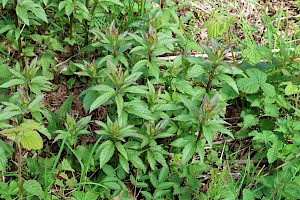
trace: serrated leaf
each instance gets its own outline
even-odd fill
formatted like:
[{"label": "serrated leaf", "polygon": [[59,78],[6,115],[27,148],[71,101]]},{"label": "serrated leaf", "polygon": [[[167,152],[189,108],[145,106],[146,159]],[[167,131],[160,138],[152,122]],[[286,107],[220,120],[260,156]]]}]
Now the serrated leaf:
[{"label": "serrated leaf", "polygon": [[162,183],[166,180],[167,180],[169,173],[169,167],[167,166],[165,166],[161,168],[158,178],[158,182],[161,183]]},{"label": "serrated leaf", "polygon": [[273,104],[271,105],[266,105],[264,106],[264,110],[266,115],[269,116],[277,118],[279,117],[279,107],[278,109],[277,105]]},{"label": "serrated leaf", "polygon": [[75,7],[75,4],[72,2],[67,2],[65,6],[65,12],[67,16],[70,16],[72,13]]},{"label": "serrated leaf", "polygon": [[259,120],[256,116],[250,114],[246,115],[243,119],[244,119],[244,123],[243,128],[249,128],[249,127],[257,125],[257,124],[259,121]]},{"label": "serrated leaf", "polygon": [[142,170],[145,172],[146,172],[147,168],[140,157],[138,156],[137,152],[130,152],[132,153],[128,154],[129,159],[131,163],[132,163],[134,167]]},{"label": "serrated leaf", "polygon": [[101,168],[111,159],[114,154],[115,148],[114,143],[111,141],[109,140],[105,142],[100,145],[99,148],[102,148],[102,151],[100,153],[100,168]]},{"label": "serrated leaf", "polygon": [[191,86],[191,82],[183,80],[177,80],[179,81],[175,81],[173,84],[176,88],[176,89],[180,91],[181,93],[186,94],[194,95],[195,92],[194,91],[193,87]]},{"label": "serrated leaf", "polygon": [[7,111],[9,112],[4,112],[0,113],[0,121],[7,120],[5,119],[10,119],[15,116],[21,114],[21,112],[19,111]]},{"label": "serrated leaf", "polygon": [[43,145],[43,141],[41,137],[37,131],[26,131],[23,135],[21,139],[21,143],[24,148],[28,150],[37,150],[42,149]]},{"label": "serrated leaf", "polygon": [[45,12],[42,7],[38,4],[35,3],[34,6],[29,7],[29,10],[33,13],[34,13],[35,16],[40,19],[47,23],[48,23],[47,16]]},{"label": "serrated leaf", "polygon": [[202,66],[198,65],[194,65],[191,69],[188,70],[187,74],[187,78],[194,78],[202,75],[206,73],[206,72]]},{"label": "serrated leaf", "polygon": [[108,188],[113,190],[117,190],[121,189],[120,185],[115,182],[103,182],[105,183],[101,183]]},{"label": "serrated leaf", "polygon": [[252,94],[258,92],[258,91],[260,87],[259,83],[254,79],[252,78],[242,78],[237,81],[237,84],[241,91],[242,91],[248,94]]},{"label": "serrated leaf", "polygon": [[231,77],[225,74],[221,74],[217,77],[221,80],[219,81],[223,81],[226,82],[229,86],[233,88],[236,93],[239,94],[238,88],[236,83],[234,79]]},{"label": "serrated leaf", "polygon": [[18,79],[14,79],[10,80],[7,82],[1,85],[0,84],[0,88],[8,88],[16,85],[20,85],[25,84],[24,80]]},{"label": "serrated leaf", "polygon": [[39,106],[40,102],[41,102],[45,95],[37,95],[33,101],[27,106],[27,109],[30,110],[35,107],[38,106]]},{"label": "serrated leaf", "polygon": [[6,157],[4,149],[0,146],[0,171],[5,172],[6,170],[7,157]]},{"label": "serrated leaf", "polygon": [[291,96],[289,95],[297,94],[299,91],[299,87],[298,87],[291,82],[288,82],[286,87],[285,88],[285,95]]},{"label": "serrated leaf", "polygon": [[274,97],[276,93],[274,86],[268,83],[263,83],[261,86],[261,88],[266,95],[272,97]]},{"label": "serrated leaf", "polygon": [[148,106],[144,101],[138,100],[134,100],[125,104],[125,110],[129,113],[136,115],[147,120],[155,120],[154,116],[153,115],[149,109],[148,110]]},{"label": "serrated leaf", "polygon": [[91,90],[87,90],[87,92],[85,96],[84,97],[83,102],[83,106],[86,112],[90,109],[90,107],[95,100],[96,100],[98,96],[98,92],[96,91]]},{"label": "serrated leaf", "polygon": [[174,183],[172,182],[163,182],[159,184],[158,189],[162,189],[163,190],[168,189],[174,187]]},{"label": "serrated leaf", "polygon": [[23,186],[24,190],[29,194],[37,196],[41,199],[45,198],[44,197],[44,192],[39,182],[35,180],[26,180],[25,182],[24,180]]},{"label": "serrated leaf", "polygon": [[127,174],[128,173],[129,173],[130,168],[129,167],[129,163],[120,153],[119,155],[119,161],[121,166]]},{"label": "serrated leaf", "polygon": [[180,115],[179,115],[176,117],[172,119],[176,121],[189,122],[196,122],[195,117],[192,115],[186,114],[182,114]]},{"label": "serrated leaf", "polygon": [[158,187],[159,183],[154,173],[152,172],[148,174],[150,175],[149,176],[151,184],[156,188]]},{"label": "serrated leaf", "polygon": [[128,160],[128,156],[126,150],[123,145],[119,142],[115,142],[115,145],[117,149],[119,152],[120,153],[121,153],[123,157],[127,160]]},{"label": "serrated leaf", "polygon": [[71,105],[72,107],[73,97],[71,93],[68,97],[63,103],[60,107],[57,113],[58,118],[64,118],[66,114],[70,113]]},{"label": "serrated leaf", "polygon": [[255,44],[253,44],[249,46],[244,50],[242,51],[242,55],[246,58],[248,58],[251,63],[254,64],[259,63],[262,59],[273,56],[270,54],[272,54],[269,49],[263,46],[259,46]]},{"label": "serrated leaf", "polygon": [[184,164],[188,163],[189,160],[193,157],[196,150],[196,144],[194,143],[188,143],[184,148],[182,152],[182,163]]},{"label": "serrated leaf", "polygon": [[105,164],[102,168],[103,172],[109,176],[113,177],[117,175],[116,174],[115,170],[111,165]]},{"label": "serrated leaf", "polygon": [[116,93],[115,91],[109,91],[111,92],[107,92],[103,94],[94,101],[90,107],[90,112],[91,112],[96,109],[100,107],[103,104],[113,97]]},{"label": "serrated leaf", "polygon": [[243,196],[242,200],[254,200],[255,198],[253,192],[250,190],[245,188],[244,190],[243,188]]},{"label": "serrated leaf", "polygon": [[25,24],[29,26],[29,20],[27,12],[27,8],[23,7],[18,4],[17,4],[16,8],[16,12],[18,16]]},{"label": "serrated leaf", "polygon": [[147,153],[146,157],[151,169],[154,170],[156,169],[156,160],[155,160],[152,152],[151,151],[147,151]]}]

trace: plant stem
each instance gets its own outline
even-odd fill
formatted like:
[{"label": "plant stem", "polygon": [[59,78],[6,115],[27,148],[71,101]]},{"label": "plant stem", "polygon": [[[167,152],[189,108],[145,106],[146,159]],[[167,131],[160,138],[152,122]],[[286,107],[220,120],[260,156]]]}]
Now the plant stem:
[{"label": "plant stem", "polygon": [[67,137],[65,137],[62,142],[61,147],[60,145],[60,149],[57,156],[53,166],[52,169],[52,173],[54,171],[57,165],[60,158],[62,152],[64,148],[64,147]]},{"label": "plant stem", "polygon": [[95,12],[95,10],[98,4],[98,0],[95,0],[94,3],[91,13],[92,18],[93,17]]},{"label": "plant stem", "polygon": [[[24,56],[21,56],[23,47],[22,48],[21,34],[18,39],[18,53],[21,59],[22,64],[22,68],[24,69],[26,65]],[[15,20],[15,26],[18,28],[20,28],[20,24],[18,18],[18,16],[16,12],[16,8],[17,4],[16,0],[14,0],[13,3],[14,8]]]},{"label": "plant stem", "polygon": [[23,192],[22,177],[22,148],[20,144],[18,144],[18,179],[19,195],[19,199],[22,200],[23,198]]},{"label": "plant stem", "polygon": [[141,0],[140,14],[141,17],[144,13],[145,7],[145,0]]},{"label": "plant stem", "polygon": [[[89,28],[88,25],[88,21],[86,18],[85,23],[85,45],[88,45],[88,38],[89,40],[88,33]],[[86,0],[85,5],[88,10],[89,4],[89,0]]]},{"label": "plant stem", "polygon": [[[73,12],[70,17],[70,40],[74,39],[73,38],[73,20],[74,16],[73,18]],[[71,55],[75,54],[74,53],[74,47],[72,44],[70,50],[71,51]]]},{"label": "plant stem", "polygon": [[[83,173],[81,173],[80,180],[79,184],[80,183],[84,182],[83,181],[84,178],[84,181],[87,181],[86,180],[87,174],[89,169],[91,160],[95,151],[98,146],[98,145],[102,138],[102,135],[96,142],[93,147],[90,153],[86,166],[85,165]],[[85,182],[83,184],[82,188],[84,191],[85,183]]]},{"label": "plant stem", "polygon": [[217,64],[213,64],[213,68],[209,76],[209,78],[206,88],[206,93],[208,93],[210,91],[211,87],[212,80],[214,79],[216,68],[217,70],[218,65]]}]

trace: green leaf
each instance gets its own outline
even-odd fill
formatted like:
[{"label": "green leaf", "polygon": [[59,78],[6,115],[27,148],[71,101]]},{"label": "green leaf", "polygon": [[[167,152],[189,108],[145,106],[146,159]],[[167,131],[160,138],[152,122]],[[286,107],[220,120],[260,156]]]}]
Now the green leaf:
[{"label": "green leaf", "polygon": [[24,132],[22,137],[21,139],[21,143],[24,148],[28,150],[33,150],[31,149],[37,150],[42,149],[43,145],[43,141],[41,137],[37,131],[27,131],[25,132]]},{"label": "green leaf", "polygon": [[154,170],[156,169],[156,161],[152,152],[153,151],[147,151],[147,153],[146,157],[151,169]]},{"label": "green leaf", "polygon": [[145,200],[152,199],[152,196],[150,192],[145,191],[141,191],[141,194],[147,199]]},{"label": "green leaf", "polygon": [[187,78],[194,78],[202,75],[206,73],[206,72],[202,66],[198,65],[194,65],[191,69],[188,70],[187,74]]},{"label": "green leaf", "polygon": [[119,161],[122,168],[123,168],[126,173],[129,173],[130,168],[129,167],[129,161],[128,163],[127,159],[125,159],[120,153],[119,156]]},{"label": "green leaf", "polygon": [[66,52],[66,51],[63,47],[61,43],[56,39],[55,38],[51,38],[50,41],[49,48],[53,50],[54,51]]},{"label": "green leaf", "polygon": [[2,5],[3,11],[5,7],[8,1],[9,0],[2,0]]},{"label": "green leaf", "polygon": [[86,112],[87,112],[94,101],[96,100],[98,96],[98,92],[96,91],[91,90],[87,90],[87,92],[85,96],[84,95],[83,104],[84,108]]},{"label": "green leaf", "polygon": [[128,156],[130,161],[133,165],[135,168],[143,170],[143,172],[146,172],[147,168],[140,157],[139,157],[138,153],[139,152],[133,151],[129,153],[128,152]]},{"label": "green leaf", "polygon": [[113,97],[116,93],[115,91],[109,91],[111,92],[107,92],[103,94],[95,100],[92,104],[90,108],[90,112],[91,112],[96,109],[100,107],[103,104]]},{"label": "green leaf", "polygon": [[192,143],[188,143],[184,148],[182,152],[182,164],[184,164],[188,163],[189,160],[193,157],[196,150],[196,144],[191,142]]},{"label": "green leaf", "polygon": [[205,124],[203,127],[203,133],[205,138],[210,146],[211,148],[212,146],[212,142],[215,136],[213,128],[212,129],[211,124]]},{"label": "green leaf", "polygon": [[[0,74],[0,78],[5,79],[5,78],[9,78],[12,74],[9,69],[8,65],[6,64],[0,64],[0,69],[1,73]],[[0,33],[1,35],[1,31]]]},{"label": "green leaf", "polygon": [[155,120],[154,116],[148,108],[148,106],[144,101],[140,100],[133,100],[133,101],[125,103],[125,108],[126,112],[130,113],[147,120]]},{"label": "green leaf", "polygon": [[71,93],[70,94],[68,97],[63,103],[60,107],[58,112],[57,113],[58,118],[62,118],[64,119],[67,113],[68,114],[70,113],[71,105],[72,107],[73,97]]},{"label": "green leaf", "polygon": [[115,182],[103,182],[105,183],[101,183],[108,188],[113,190],[117,190],[121,189],[120,185]]},{"label": "green leaf", "polygon": [[26,180],[25,182],[24,180],[23,186],[24,190],[29,194],[37,196],[41,199],[45,198],[44,197],[44,192],[39,182],[35,180]]},{"label": "green leaf", "polygon": [[138,184],[137,182],[135,186],[138,188],[147,188],[149,185],[146,183],[142,182],[138,182]]},{"label": "green leaf", "polygon": [[40,106],[40,102],[41,102],[45,95],[37,95],[35,98],[27,107],[28,110],[34,109],[35,107],[39,107]]},{"label": "green leaf", "polygon": [[160,72],[159,66],[155,63],[148,62],[147,67],[148,65],[149,71],[153,77],[154,76],[157,80],[159,80],[159,76]]},{"label": "green leaf", "polygon": [[216,15],[212,15],[212,17],[207,20],[203,25],[203,27],[207,29],[208,38],[216,38],[222,34],[223,34],[226,29],[226,20],[224,16],[219,14],[214,14]]},{"label": "green leaf", "polygon": [[189,51],[195,50],[199,52],[203,51],[202,50],[201,46],[196,42],[194,41],[188,41],[186,45],[186,51],[191,52]]},{"label": "green leaf", "polygon": [[75,4],[72,2],[67,2],[65,6],[66,15],[69,16],[71,15],[75,7]]},{"label": "green leaf", "polygon": [[0,171],[5,172],[6,170],[7,157],[6,157],[4,149],[0,146]]},{"label": "green leaf", "polygon": [[183,103],[188,109],[191,113],[195,113],[199,110],[201,109],[199,108],[198,108],[196,104],[191,100],[184,97],[180,97],[180,99]]},{"label": "green leaf", "polygon": [[255,198],[253,192],[250,190],[245,188],[244,190],[243,188],[243,196],[242,200],[254,200]]},{"label": "green leaf", "polygon": [[42,7],[38,4],[34,3],[34,6],[30,6],[29,9],[32,13],[34,13],[35,16],[40,19],[47,23],[48,23],[47,16],[45,12]]},{"label": "green leaf", "polygon": [[229,86],[233,88],[236,93],[239,94],[238,88],[236,83],[233,78],[225,74],[220,74],[219,76],[218,74],[218,79],[219,77],[220,81],[226,82]]},{"label": "green leaf", "polygon": [[20,85],[25,84],[24,80],[18,79],[14,79],[10,80],[7,82],[1,85],[0,84],[0,88],[8,88],[16,85]]},{"label": "green leaf", "polygon": [[181,93],[186,94],[194,95],[195,92],[194,91],[193,87],[191,86],[191,82],[183,80],[178,80],[174,82],[173,81],[173,85],[177,88],[176,89],[180,91]]},{"label": "green leaf", "polygon": [[175,184],[172,182],[163,182],[159,184],[158,189],[162,189],[163,190],[168,189],[174,187]]},{"label": "green leaf", "polygon": [[267,81],[267,77],[266,73],[265,73],[258,69],[254,68],[251,68],[246,70],[246,74],[251,78],[255,79],[259,84],[263,84]]},{"label": "green leaf", "polygon": [[195,123],[196,121],[195,117],[192,115],[186,114],[182,114],[180,115],[176,116],[178,117],[173,118],[173,120],[178,121],[187,122],[191,122]]},{"label": "green leaf", "polygon": [[115,145],[117,149],[122,155],[126,160],[128,160],[128,156],[126,150],[123,145],[119,142],[115,142]]},{"label": "green leaf", "polygon": [[285,95],[291,96],[289,95],[297,94],[299,91],[299,87],[298,87],[291,82],[288,82],[286,87],[285,88]]},{"label": "green leaf", "polygon": [[256,116],[249,114],[243,117],[244,120],[244,123],[243,128],[248,128],[252,126],[254,126],[258,124],[259,120]]},{"label": "green leaf", "polygon": [[9,112],[4,112],[0,113],[0,121],[7,120],[5,119],[10,119],[15,116],[21,114],[23,114],[19,111],[7,111]]},{"label": "green leaf", "polygon": [[241,91],[242,91],[248,94],[252,94],[258,92],[258,91],[260,87],[260,85],[255,79],[251,78],[242,78],[237,81],[237,84]]},{"label": "green leaf", "polygon": [[165,159],[162,153],[157,151],[155,151],[154,150],[153,155],[156,161],[162,165],[162,166],[166,166],[167,164]]},{"label": "green leaf", "polygon": [[154,173],[152,172],[148,174],[150,175],[149,176],[151,184],[156,188],[158,187],[159,183]]},{"label": "green leaf", "polygon": [[248,58],[251,63],[254,64],[258,63],[263,59],[267,57],[271,57],[272,55],[271,51],[266,47],[262,46],[259,46],[255,44],[252,44],[249,46],[244,50],[242,52],[243,57]]},{"label": "green leaf", "polygon": [[71,166],[67,159],[64,158],[62,162],[61,163],[61,170],[74,172],[75,171]]},{"label": "green leaf", "polygon": [[164,190],[156,189],[153,195],[153,199],[163,199],[161,198],[168,194],[170,194],[170,190]]},{"label": "green leaf", "polygon": [[276,93],[274,86],[268,83],[263,83],[261,86],[261,88],[266,95],[272,97],[274,97]]},{"label": "green leaf", "polygon": [[158,182],[161,183],[162,183],[166,180],[167,180],[169,173],[169,167],[167,166],[165,166],[161,168],[158,178]]},{"label": "green leaf", "polygon": [[99,146],[99,150],[101,148],[102,150],[100,154],[100,168],[102,168],[112,157],[114,155],[115,147],[113,142],[109,140],[106,141]]},{"label": "green leaf", "polygon": [[279,117],[279,110],[277,106],[278,105],[271,104],[273,105],[266,105],[264,106],[264,110],[266,115],[269,116],[277,118]]},{"label": "green leaf", "polygon": [[271,148],[269,149],[267,153],[267,157],[268,161],[270,164],[277,160],[278,156],[279,156],[279,152],[282,148],[283,146],[283,142],[279,141],[275,141]]},{"label": "green leaf", "polygon": [[29,26],[29,20],[27,12],[27,8],[23,7],[18,3],[16,7],[16,12],[18,16],[25,24]]},{"label": "green leaf", "polygon": [[115,170],[111,165],[105,164],[102,168],[103,172],[109,176],[113,177],[117,175],[116,174]]}]

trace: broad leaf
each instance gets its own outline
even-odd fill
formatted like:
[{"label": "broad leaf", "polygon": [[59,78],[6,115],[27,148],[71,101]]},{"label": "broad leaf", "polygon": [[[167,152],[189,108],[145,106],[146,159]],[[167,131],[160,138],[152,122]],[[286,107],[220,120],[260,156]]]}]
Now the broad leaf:
[{"label": "broad leaf", "polygon": [[189,143],[184,147],[184,148],[182,152],[182,163],[184,164],[188,163],[189,160],[193,157],[196,150],[196,144],[193,142]]},{"label": "broad leaf", "polygon": [[113,142],[109,140],[105,141],[107,142],[102,143],[99,147],[99,150],[101,147],[102,151],[100,153],[100,168],[102,168],[112,157],[114,155],[115,147]]},{"label": "broad leaf", "polygon": [[103,94],[94,101],[90,107],[90,112],[91,112],[96,109],[100,107],[103,104],[113,97],[116,93],[115,91],[109,91],[111,92],[107,92]]}]

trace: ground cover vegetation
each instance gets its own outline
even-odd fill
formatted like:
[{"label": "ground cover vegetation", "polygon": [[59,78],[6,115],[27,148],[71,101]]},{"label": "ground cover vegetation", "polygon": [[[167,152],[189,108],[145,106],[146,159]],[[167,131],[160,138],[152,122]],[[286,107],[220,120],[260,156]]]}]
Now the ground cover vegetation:
[{"label": "ground cover vegetation", "polygon": [[300,189],[300,119],[299,9],[300,1],[213,1],[129,0],[0,0],[0,103],[0,199],[147,199],[241,199],[245,200],[262,199],[299,199]]}]

